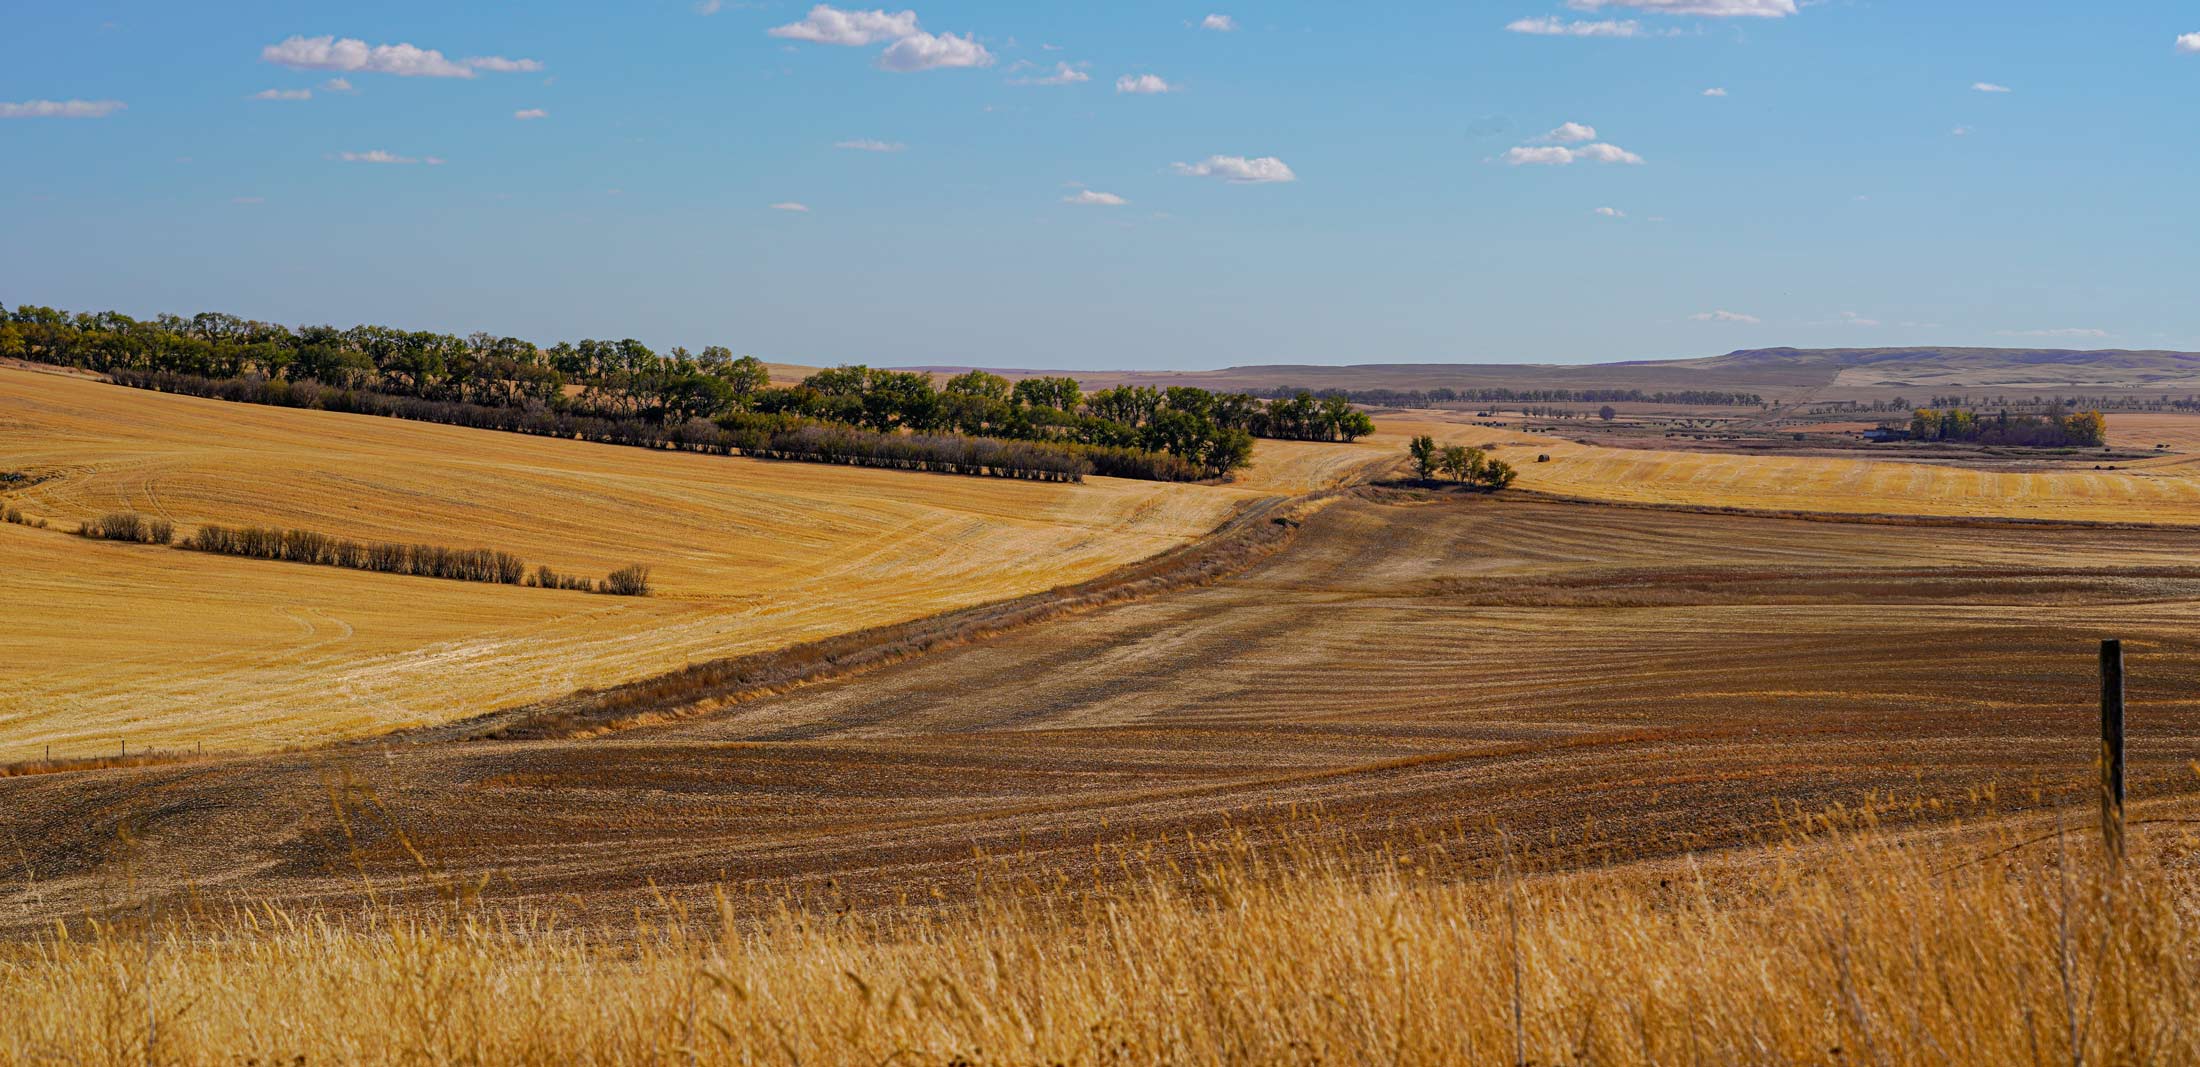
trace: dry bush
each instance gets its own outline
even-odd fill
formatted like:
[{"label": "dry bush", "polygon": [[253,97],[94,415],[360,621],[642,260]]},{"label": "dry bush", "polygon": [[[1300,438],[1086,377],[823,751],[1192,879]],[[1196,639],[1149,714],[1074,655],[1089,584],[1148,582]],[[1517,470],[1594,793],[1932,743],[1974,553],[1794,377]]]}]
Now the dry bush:
[{"label": "dry bush", "polygon": [[[301,529],[232,528],[210,525],[201,527],[184,543],[185,547],[205,552],[454,580],[518,585],[525,575],[525,563],[513,553],[489,549],[454,549],[438,546],[359,542]],[[159,522],[157,529],[167,530],[166,522]]]},{"label": "dry bush", "polygon": [[95,539],[135,543],[168,544],[173,540],[173,524],[166,519],[142,516],[134,512],[116,512],[103,515],[79,526],[79,536]]},{"label": "dry bush", "polygon": [[688,914],[676,903],[624,930],[590,931],[454,903],[437,915],[381,913],[347,922],[253,910],[211,926],[95,926],[14,950],[0,966],[0,1062],[262,1062],[590,1064],[1885,1064],[2188,1063],[2200,1058],[2200,924],[2167,870],[2148,864],[2109,874],[2088,849],[2047,842],[1981,863],[1962,852],[1864,840],[1819,856],[1777,851],[1740,875],[1608,873],[1450,882],[1426,875],[1442,845],[1389,856],[1378,866],[1321,855],[1257,854],[1229,842],[1181,865],[1095,849],[1094,890],[1006,878],[983,889],[977,905],[874,917],[784,906],[764,921],[740,921],[741,903],[720,894],[716,916]]},{"label": "dry bush", "polygon": [[611,595],[628,596],[648,596],[650,591],[648,566],[638,564],[632,564],[612,572],[599,586],[600,591]]}]

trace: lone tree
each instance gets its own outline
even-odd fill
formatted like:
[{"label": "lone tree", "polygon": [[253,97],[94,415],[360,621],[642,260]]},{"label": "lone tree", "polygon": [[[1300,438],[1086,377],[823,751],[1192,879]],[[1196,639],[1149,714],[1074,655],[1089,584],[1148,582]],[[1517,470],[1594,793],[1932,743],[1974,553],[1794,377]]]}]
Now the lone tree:
[{"label": "lone tree", "polygon": [[1616,418],[1617,413],[1615,408],[1608,404],[1601,407],[1598,412],[1598,415],[1601,420],[1609,422]]}]

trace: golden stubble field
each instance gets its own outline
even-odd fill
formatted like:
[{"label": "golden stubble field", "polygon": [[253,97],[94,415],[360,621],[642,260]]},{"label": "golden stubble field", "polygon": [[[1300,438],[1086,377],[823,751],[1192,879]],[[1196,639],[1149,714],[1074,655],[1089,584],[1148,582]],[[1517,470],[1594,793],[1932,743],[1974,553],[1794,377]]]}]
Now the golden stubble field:
[{"label": "golden stubble field", "polygon": [[2068,460],[2066,470],[1992,471],[1909,461],[1614,448],[1574,442],[1558,436],[1474,426],[1459,412],[1408,412],[1381,422],[1386,435],[1432,434],[1442,440],[1496,447],[1492,453],[1520,470],[1519,487],[1569,497],[1613,502],[1770,511],[2124,523],[2200,524],[2200,416],[2111,414],[2110,442],[2126,449],[2169,443],[2173,452],[2133,462],[2113,461],[2118,470],[2092,470],[2084,461]]},{"label": "golden stubble field", "polygon": [[[1056,485],[658,452],[357,416],[240,405],[125,389],[74,376],[0,367],[0,468],[47,478],[6,498],[54,529],[0,525],[0,560],[13,588],[0,602],[0,760],[113,753],[120,746],[270,749],[378,733],[676,669],[689,660],[741,654],[1027,593],[1083,579],[1195,539],[1251,498],[1298,491],[1344,473],[1317,445],[1262,448],[1260,466],[1231,487],[1172,485],[1111,479]],[[656,596],[634,599],[364,573],[82,540],[60,532],[101,513],[125,508],[170,518],[184,531],[204,522],[300,527],[354,538],[507,549],[534,563],[598,576],[631,561],[653,567]]]}]

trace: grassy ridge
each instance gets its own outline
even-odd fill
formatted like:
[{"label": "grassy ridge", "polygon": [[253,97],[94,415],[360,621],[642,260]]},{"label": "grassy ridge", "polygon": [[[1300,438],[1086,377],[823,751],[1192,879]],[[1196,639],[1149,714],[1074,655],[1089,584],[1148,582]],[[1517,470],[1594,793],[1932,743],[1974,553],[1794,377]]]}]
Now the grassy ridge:
[{"label": "grassy ridge", "polygon": [[76,1062],[260,1063],[929,1064],[1278,1063],[1302,1064],[2174,1063],[2200,1058],[2200,1030],[2188,1025],[2200,985],[2200,927],[2167,871],[2148,865],[2109,875],[2088,844],[2054,838],[1979,862],[1965,849],[1904,848],[1866,832],[1821,850],[1785,850],[1735,876],[1614,874],[1445,883],[1420,874],[1445,847],[1436,841],[1386,856],[1373,872],[1328,853],[1259,854],[1221,840],[1185,869],[1142,862],[1135,846],[1095,851],[1095,870],[1128,865],[1138,876],[1095,892],[1019,880],[1005,864],[974,905],[871,920],[793,906],[756,925],[675,906],[606,934],[471,910],[455,887],[447,913],[339,924],[267,911],[159,929],[101,926],[0,955],[0,1064],[67,1052]]}]

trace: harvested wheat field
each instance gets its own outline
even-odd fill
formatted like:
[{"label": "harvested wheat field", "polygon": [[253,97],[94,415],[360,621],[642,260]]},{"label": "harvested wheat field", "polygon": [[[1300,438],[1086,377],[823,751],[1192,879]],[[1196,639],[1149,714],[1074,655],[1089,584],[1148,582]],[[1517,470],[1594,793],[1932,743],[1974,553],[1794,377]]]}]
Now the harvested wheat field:
[{"label": "harvested wheat field", "polygon": [[[1383,423],[1389,433],[1429,433],[1443,440],[1493,447],[1493,453],[1520,471],[1519,488],[1567,497],[1612,502],[1786,512],[1997,518],[2076,522],[2200,525],[2200,456],[2177,454],[2119,463],[2116,471],[2088,469],[2082,461],[2066,460],[2069,470],[1989,471],[1923,462],[1614,448],[1574,442],[1560,437],[1460,424],[1453,413],[1417,412]],[[2129,430],[2119,426],[2127,420],[2184,420],[2182,416],[2112,415],[2109,422],[2112,441],[2128,447],[2165,441],[2159,423]]]},{"label": "harvested wheat field", "polygon": [[[516,741],[423,742],[0,780],[0,829],[30,851],[0,860],[0,918],[30,928],[115,903],[127,869],[154,898],[311,904],[432,898],[421,863],[451,884],[485,885],[492,900],[605,918],[662,894],[699,903],[718,886],[770,887],[866,910],[968,891],[976,852],[1016,856],[1019,875],[1088,877],[1095,842],[1135,841],[1165,857],[1192,839],[1240,831],[1256,839],[1320,810],[1326,834],[1411,842],[1496,824],[1536,844],[1541,861],[1564,868],[1756,847],[1805,812],[1849,804],[1892,824],[1940,825],[1987,808],[2009,818],[2091,798],[2095,640],[2120,635],[2131,650],[2133,793],[2153,805],[2191,796],[2200,737],[2200,532],[1994,525],[1886,526],[1361,489],[1306,511],[1294,537],[1233,578],[1048,620],[855,675],[645,728]],[[1496,860],[1487,838],[1450,849],[1444,870],[1483,876]]]},{"label": "harvested wheat field", "polygon": [[[0,761],[114,752],[119,746],[265,749],[380,733],[660,672],[700,659],[768,648],[1046,589],[1187,543],[1266,491],[1256,475],[1240,488],[1097,479],[1062,485],[659,452],[378,418],[235,404],[121,388],[80,377],[0,367],[0,469],[44,479],[5,498],[53,530],[0,525],[0,562],[17,584],[0,606],[9,652],[0,665]],[[184,531],[203,523],[297,527],[358,539],[504,549],[531,563],[596,576],[635,561],[652,567],[656,595],[635,599],[356,572],[79,540],[59,531],[122,508],[171,519]],[[1320,460],[1288,451],[1276,477],[1290,489]]]}]

